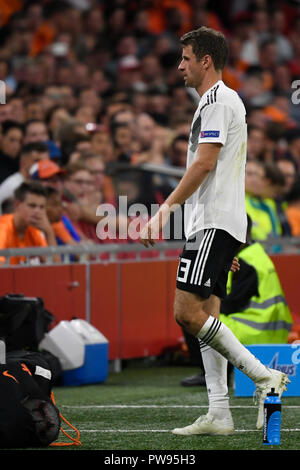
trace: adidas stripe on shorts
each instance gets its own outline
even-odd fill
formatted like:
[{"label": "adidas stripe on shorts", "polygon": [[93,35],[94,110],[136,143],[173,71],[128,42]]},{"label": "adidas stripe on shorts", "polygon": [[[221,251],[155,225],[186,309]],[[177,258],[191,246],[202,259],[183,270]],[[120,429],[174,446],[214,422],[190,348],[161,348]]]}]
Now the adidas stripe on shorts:
[{"label": "adidas stripe on shorts", "polygon": [[242,243],[237,240],[224,230],[211,228],[199,232],[185,243],[183,250],[180,256],[177,273],[176,286],[179,289],[197,294],[206,300],[212,293],[220,298],[226,297],[226,287],[228,274],[234,257],[237,253]]}]

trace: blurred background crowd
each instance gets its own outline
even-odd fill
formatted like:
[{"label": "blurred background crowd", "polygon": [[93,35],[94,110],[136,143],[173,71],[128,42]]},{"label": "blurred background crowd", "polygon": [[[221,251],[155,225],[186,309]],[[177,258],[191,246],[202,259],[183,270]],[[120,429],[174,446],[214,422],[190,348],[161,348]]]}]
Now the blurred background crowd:
[{"label": "blurred background crowd", "polygon": [[[0,232],[0,248],[34,245],[37,239],[28,237],[28,225],[44,232],[48,243],[102,243],[95,230],[100,219],[95,210],[102,202],[116,205],[117,227],[128,222],[126,215],[118,212],[118,196],[127,195],[128,204],[141,203],[150,208],[151,204],[161,204],[177,183],[181,173],[171,170],[185,168],[190,126],[199,98],[193,90],[185,88],[182,77],[177,68],[181,58],[180,35],[204,25],[221,31],[228,37],[230,56],[223,75],[224,82],[239,93],[247,109],[248,133],[246,179],[246,206],[253,223],[252,237],[260,241],[272,236],[300,236],[300,1],[260,0],[68,0],[52,1],[0,0],[0,85],[6,85],[0,88]],[[141,164],[151,164],[153,171],[141,171]],[[5,231],[17,230],[14,237],[3,235]]]}]

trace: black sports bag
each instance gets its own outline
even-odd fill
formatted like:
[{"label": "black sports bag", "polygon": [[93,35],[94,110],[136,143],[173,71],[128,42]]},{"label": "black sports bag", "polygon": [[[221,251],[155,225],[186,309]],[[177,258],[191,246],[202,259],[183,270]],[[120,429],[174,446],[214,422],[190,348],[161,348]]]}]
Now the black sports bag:
[{"label": "black sports bag", "polygon": [[[0,448],[11,448],[42,447],[50,445],[53,441],[57,439],[60,429],[60,418],[59,411],[52,401],[48,393],[51,387],[51,371],[38,364],[30,369],[25,362],[7,359],[6,364],[0,364]],[[44,379],[44,382],[37,380],[37,378]]]},{"label": "black sports bag", "polygon": [[5,338],[7,352],[22,349],[37,350],[40,342],[43,338],[45,333],[49,331],[50,326],[54,319],[53,315],[45,309],[43,299],[39,297],[27,297],[17,294],[8,294],[0,298],[0,337]]}]

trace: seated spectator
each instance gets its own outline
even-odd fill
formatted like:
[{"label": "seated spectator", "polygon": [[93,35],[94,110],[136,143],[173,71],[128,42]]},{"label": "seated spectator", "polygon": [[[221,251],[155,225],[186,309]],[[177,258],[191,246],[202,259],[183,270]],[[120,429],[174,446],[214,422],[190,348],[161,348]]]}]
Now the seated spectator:
[{"label": "seated spectator", "polygon": [[[168,158],[169,164],[173,167],[181,168],[183,171],[186,167],[186,162],[188,147],[189,137],[185,134],[177,134],[173,139],[169,147]],[[181,179],[182,175],[176,176],[170,176],[166,177],[170,189],[171,188],[175,188],[178,184],[179,180]]]},{"label": "seated spectator", "polygon": [[1,104],[0,109],[0,124],[1,124],[6,121],[15,121],[13,116],[12,107],[10,103],[11,102],[9,102],[5,104]]},{"label": "seated spectator", "polygon": [[236,36],[232,36],[230,39],[230,50],[228,60],[223,72],[223,80],[226,85],[234,90],[239,91],[242,85],[244,77],[244,74],[247,69],[249,65],[246,61],[241,58],[242,42],[240,38]]},{"label": "seated spectator", "polygon": [[284,158],[284,154],[286,146],[284,139],[284,135],[286,131],[286,127],[283,123],[272,121],[268,121],[265,127],[265,133],[266,137],[265,142],[264,157],[264,161],[276,161],[282,158]]},{"label": "seated spectator", "polygon": [[113,142],[111,136],[110,131],[107,127],[103,126],[99,126],[91,135],[91,150],[102,155],[106,163],[110,161],[114,160]]},{"label": "seated spectator", "polygon": [[31,180],[37,180],[44,186],[49,186],[53,187],[61,193],[63,188],[63,181],[65,173],[65,170],[59,167],[56,163],[49,159],[43,159],[36,163],[30,168],[29,172]]},{"label": "seated spectator", "polygon": [[286,198],[288,206],[286,210],[286,214],[291,228],[292,236],[300,237],[300,178],[298,175],[291,189]]},{"label": "seated spectator", "polygon": [[265,163],[250,160],[246,166],[246,178],[245,182],[246,190],[246,210],[252,220],[252,228],[251,235],[254,240],[264,240],[271,236],[275,236],[290,235],[289,225],[284,215],[282,208],[277,203],[276,199],[280,196],[284,186],[285,181],[283,176],[279,169],[273,164],[269,162]]},{"label": "seated spectator", "polygon": [[158,125],[150,115],[144,113],[138,117],[136,121],[137,126],[135,131],[137,148],[131,157],[131,163],[135,164],[144,163],[159,165],[165,165],[167,162],[167,155],[170,143],[173,137],[173,132],[170,128]]},{"label": "seated spectator", "polygon": [[281,158],[276,161],[276,164],[279,168],[284,176],[285,180],[285,185],[283,189],[283,193],[282,195],[284,200],[291,190],[295,182],[297,174],[296,167],[294,163],[290,160]]},{"label": "seated spectator", "polygon": [[178,134],[180,135],[176,135],[172,142],[170,146],[170,154],[169,156],[170,162],[173,166],[185,168],[186,166],[186,159],[187,155],[189,138],[187,135],[183,134]]},{"label": "seated spectator", "polygon": [[45,143],[39,142],[31,143],[24,145],[21,151],[20,157],[19,170],[4,180],[0,186],[0,205],[6,199],[12,198],[15,190],[20,184],[26,180],[30,179],[29,171],[33,164],[43,159],[47,159],[49,157],[48,148]]},{"label": "seated spectator", "polygon": [[260,66],[253,66],[249,67],[246,73],[240,90],[240,94],[243,100],[247,106],[260,106],[264,107],[268,105],[272,98],[272,94],[270,91],[270,84],[267,85],[268,79],[265,75],[270,73],[268,72],[264,72]]},{"label": "seated spectator", "polygon": [[252,126],[258,127],[264,130],[266,130],[267,124],[269,120],[266,115],[262,106],[254,105],[250,106],[250,104],[246,105],[247,111],[247,120],[248,126],[254,125]]},{"label": "seated spectator", "polygon": [[70,17],[71,13],[73,9],[72,5],[67,2],[62,0],[58,1],[54,1],[49,3],[44,6],[44,16],[43,20],[34,31],[30,52],[30,56],[34,57],[45,50],[48,46],[49,47],[54,40],[56,36],[61,30],[63,24],[66,24],[66,18]]},{"label": "seated spectator", "polygon": [[19,170],[19,155],[21,150],[24,133],[22,125],[17,122],[7,120],[1,123],[1,131],[0,154],[0,184],[8,177]]},{"label": "seated spectator", "polygon": [[56,239],[58,245],[62,245],[66,244],[75,245],[83,240],[86,241],[84,235],[80,233],[78,229],[75,228],[68,216],[64,213],[64,209],[61,196],[57,190],[50,186],[45,188],[47,199],[46,210],[48,219],[52,226]]},{"label": "seated spectator", "polygon": [[284,175],[281,170],[276,163],[268,161],[264,162],[265,180],[265,192],[264,190],[266,204],[270,207],[270,212],[272,212],[273,208],[279,221],[279,226],[282,236],[291,236],[291,228],[285,213],[285,179]]},{"label": "seated spectator", "polygon": [[299,127],[294,129],[289,130],[286,134],[286,138],[288,146],[287,150],[284,156],[287,159],[291,160],[296,165],[297,171],[300,171],[300,131]]},{"label": "seated spectator", "polygon": [[290,115],[290,106],[291,108],[290,102],[291,98],[282,92],[275,92],[271,102],[266,106],[264,108],[264,113],[269,121],[274,122],[281,124],[287,128],[293,127],[296,123],[294,119]]},{"label": "seated spectator", "polygon": [[101,219],[107,219],[106,215],[97,215],[97,209],[100,205],[95,188],[95,180],[91,171],[86,165],[84,161],[80,160],[76,163],[66,167],[66,178],[64,183],[63,198],[64,209],[74,225],[80,232],[84,234],[86,238],[97,243],[117,242],[117,238],[121,225],[124,234],[124,228],[127,224],[127,214],[113,214],[110,226],[115,227],[115,233],[108,233],[106,238],[100,239],[96,230],[97,226]]},{"label": "seated spectator", "polygon": [[99,201],[95,200],[95,182],[92,174],[83,161],[79,161],[66,167],[66,178],[64,184],[62,196],[64,205],[66,212],[76,227],[83,232],[88,239],[98,242],[96,231],[96,225],[100,219],[96,214],[96,210],[99,204]]},{"label": "seated spectator", "polygon": [[96,114],[92,106],[84,105],[80,105],[74,112],[74,116],[76,120],[80,121],[82,123],[86,126],[90,123],[95,123],[97,119]]},{"label": "seated spectator", "polygon": [[114,146],[114,160],[128,162],[130,162],[131,157],[135,151],[139,149],[137,142],[135,142],[134,137],[132,130],[130,126],[126,124],[116,123],[111,127],[112,133],[112,138]]},{"label": "seated spectator", "polygon": [[25,108],[23,99],[16,96],[12,96],[9,100],[9,104],[11,108],[12,120],[16,121],[22,124],[25,122]]},{"label": "seated spectator", "polygon": [[24,101],[24,108],[25,118],[24,123],[29,122],[33,120],[37,120],[42,121],[46,118],[46,111],[47,107],[41,102],[47,100],[47,96],[45,95],[41,98],[43,99],[35,98],[29,98]]},{"label": "seated spectator", "polygon": [[263,161],[265,160],[266,140],[266,135],[264,130],[259,127],[253,125],[249,125],[248,128],[247,151],[247,160],[258,160]]},{"label": "seated spectator", "polygon": [[103,157],[99,154],[94,152],[87,152],[82,155],[79,159],[79,161],[83,161],[85,165],[92,174],[94,178],[95,188],[95,195],[97,198],[96,200],[99,205],[102,202],[109,203],[116,206],[116,196],[115,191],[113,186],[113,182],[111,177],[105,174],[105,161]]},{"label": "seated spectator", "polygon": [[[78,160],[83,152],[90,151],[92,149],[91,140],[90,136],[86,134],[70,133],[65,140],[60,142],[61,153],[60,164],[63,166],[74,163]],[[67,123],[64,123],[63,127],[66,126]]]},{"label": "seated spectator", "polygon": [[58,139],[58,132],[62,124],[70,119],[71,119],[71,115],[69,113],[66,108],[60,105],[56,105],[56,106],[51,107],[46,116],[46,122],[51,138],[55,141],[59,140]]},{"label": "seated spectator", "polygon": [[148,113],[143,113],[136,118],[135,127],[135,133],[140,147],[140,151],[144,151],[145,152],[151,150],[154,140],[156,124],[152,117]]},{"label": "seated spectator", "polygon": [[26,122],[24,126],[25,131],[24,136],[24,144],[35,142],[42,142],[47,144],[49,150],[49,154],[50,158],[61,158],[61,152],[59,147],[50,137],[50,132],[45,121],[38,119],[33,119]]},{"label": "seated spectator", "polygon": [[24,126],[24,142],[25,144],[33,142],[47,142],[49,139],[49,134],[46,123],[42,120],[37,119],[34,119],[27,121]]},{"label": "seated spectator", "polygon": [[[46,213],[46,194],[45,190],[41,184],[37,182],[24,182],[15,190],[14,199],[14,209],[12,214],[5,214],[0,217],[0,249],[19,248],[56,245],[56,241],[54,233]],[[10,257],[10,264],[19,264],[25,261],[25,256]],[[54,255],[53,259],[58,262],[61,258]],[[1,256],[0,263],[5,263],[5,259]],[[39,262],[35,258],[32,263]],[[44,261],[42,257],[40,261]]]}]

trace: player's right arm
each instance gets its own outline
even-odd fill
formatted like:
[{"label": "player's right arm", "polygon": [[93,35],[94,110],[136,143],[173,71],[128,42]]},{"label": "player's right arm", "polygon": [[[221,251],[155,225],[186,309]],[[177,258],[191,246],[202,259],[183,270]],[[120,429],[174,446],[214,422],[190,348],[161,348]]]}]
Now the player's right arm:
[{"label": "player's right arm", "polygon": [[211,170],[213,170],[216,164],[219,153],[222,146],[220,143],[204,143],[198,146],[198,150],[197,157],[187,170],[177,186],[162,205],[158,211],[145,226],[141,233],[140,240],[147,248],[149,244],[153,246],[159,234],[164,226],[165,226],[172,211],[185,202],[199,187]]},{"label": "player's right arm", "polygon": [[170,208],[176,204],[181,205],[197,190],[211,170],[213,170],[216,164],[219,153],[222,145],[218,143],[202,143],[198,148],[197,157],[187,170],[178,185],[165,201],[165,204],[169,206]]}]

